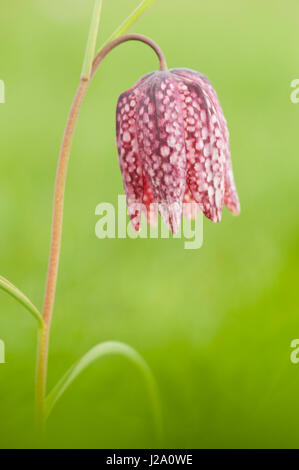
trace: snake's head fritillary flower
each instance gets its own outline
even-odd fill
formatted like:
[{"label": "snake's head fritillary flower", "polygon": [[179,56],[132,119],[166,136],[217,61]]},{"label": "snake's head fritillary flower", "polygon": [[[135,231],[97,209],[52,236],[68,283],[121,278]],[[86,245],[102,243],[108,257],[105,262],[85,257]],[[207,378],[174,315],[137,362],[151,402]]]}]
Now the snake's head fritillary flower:
[{"label": "snake's head fritillary flower", "polygon": [[220,222],[224,203],[235,216],[239,214],[240,206],[232,171],[228,130],[225,118],[216,93],[208,79],[200,73],[186,69],[173,69],[169,71],[153,72],[140,79],[135,86],[121,95],[117,107],[117,144],[119,155],[119,160],[127,201],[128,210],[132,224],[137,232],[140,227],[140,217],[143,209],[149,221],[151,217],[151,205],[157,203],[162,218],[174,234],[178,231],[184,207],[193,207],[191,211],[184,211],[187,216],[195,217],[197,212],[193,205],[203,212],[205,216],[214,222]]}]

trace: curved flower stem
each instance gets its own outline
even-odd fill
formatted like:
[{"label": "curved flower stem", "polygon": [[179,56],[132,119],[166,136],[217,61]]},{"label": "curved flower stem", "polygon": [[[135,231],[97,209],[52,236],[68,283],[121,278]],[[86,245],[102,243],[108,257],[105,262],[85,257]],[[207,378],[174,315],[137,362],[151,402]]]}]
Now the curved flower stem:
[{"label": "curved flower stem", "polygon": [[61,148],[60,153],[56,177],[53,207],[53,214],[50,252],[47,281],[42,314],[44,322],[44,327],[39,330],[37,358],[37,365],[36,388],[35,396],[36,402],[37,424],[40,430],[43,427],[44,415],[48,354],[50,328],[55,296],[60,254],[63,217],[64,196],[69,156],[75,127],[79,115],[79,111],[89,83],[88,79],[82,78],[79,85],[68,119]]},{"label": "curved flower stem", "polygon": [[162,51],[159,47],[154,41],[147,37],[143,35],[139,34],[126,34],[112,41],[102,48],[98,53],[94,59],[92,68],[91,77],[92,78],[101,62],[106,56],[109,52],[122,43],[134,40],[142,42],[146,44],[152,48],[156,54],[159,60],[160,66],[161,71],[167,71],[167,65],[165,57]]},{"label": "curved flower stem", "polygon": [[88,88],[90,82],[98,67],[102,61],[110,51],[123,42],[134,40],[140,41],[149,45],[157,54],[160,64],[160,70],[167,70],[166,62],[163,54],[159,47],[150,39],[144,36],[136,34],[128,34],[116,39],[104,47],[98,54],[93,62],[92,71],[89,79],[84,76],[81,79],[69,114],[60,151],[55,185],[51,240],[47,280],[42,315],[44,326],[39,329],[37,356],[36,390],[35,392],[37,425],[41,431],[44,427],[45,415],[45,402],[48,356],[50,329],[55,297],[60,255],[63,219],[64,199],[68,165],[73,136],[82,103]]}]

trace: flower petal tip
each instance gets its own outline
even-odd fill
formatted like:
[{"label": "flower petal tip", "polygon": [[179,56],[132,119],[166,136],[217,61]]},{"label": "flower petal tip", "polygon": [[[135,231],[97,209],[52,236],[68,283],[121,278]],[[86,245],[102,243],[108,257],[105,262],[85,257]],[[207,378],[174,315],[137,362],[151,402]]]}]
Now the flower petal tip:
[{"label": "flower petal tip", "polygon": [[171,233],[176,234],[179,230],[181,222],[182,212],[182,205],[175,203],[170,204],[164,203],[160,203],[159,206],[159,211],[162,218],[162,219],[171,232]]},{"label": "flower petal tip", "polygon": [[240,208],[236,208],[231,211],[231,212],[233,216],[239,216],[241,212],[241,208],[239,207]]}]

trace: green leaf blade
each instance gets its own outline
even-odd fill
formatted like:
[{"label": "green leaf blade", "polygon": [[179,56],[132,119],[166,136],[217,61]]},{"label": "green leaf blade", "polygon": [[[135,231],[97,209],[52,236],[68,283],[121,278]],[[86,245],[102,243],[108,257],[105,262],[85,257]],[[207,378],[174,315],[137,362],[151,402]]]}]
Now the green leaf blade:
[{"label": "green leaf blade", "polygon": [[48,418],[57,402],[73,382],[80,374],[82,372],[95,361],[103,357],[113,355],[120,355],[125,357],[135,364],[143,376],[148,392],[152,408],[154,424],[158,440],[161,442],[162,434],[162,422],[159,396],[155,380],[151,371],[147,363],[138,352],[128,345],[124,343],[113,341],[107,341],[109,342],[99,343],[90,350],[69,369],[52,390],[46,398],[46,418]]},{"label": "green leaf blade", "polygon": [[95,0],[94,8],[91,22],[90,26],[88,39],[85,54],[82,70],[81,77],[88,79],[90,76],[96,45],[101,15],[102,5],[102,0]]},{"label": "green leaf blade", "polygon": [[121,24],[112,34],[102,46],[100,50],[109,43],[114,40],[123,35],[139,18],[146,10],[154,4],[157,0],[143,0],[139,5]]},{"label": "green leaf blade", "polygon": [[38,322],[40,327],[44,326],[43,325],[43,320],[41,315],[37,308],[35,306],[26,295],[15,286],[12,283],[2,276],[0,276],[0,289],[4,291],[16,300],[27,309],[27,310]]}]

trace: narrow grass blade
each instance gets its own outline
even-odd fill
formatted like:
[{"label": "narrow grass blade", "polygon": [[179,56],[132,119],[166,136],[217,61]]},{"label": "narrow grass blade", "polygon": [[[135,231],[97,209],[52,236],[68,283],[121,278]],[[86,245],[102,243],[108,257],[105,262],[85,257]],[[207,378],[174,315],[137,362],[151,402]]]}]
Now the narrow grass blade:
[{"label": "narrow grass blade", "polygon": [[95,0],[94,8],[90,27],[83,65],[81,76],[88,79],[90,76],[92,64],[94,58],[97,39],[102,7],[102,0]]},{"label": "narrow grass blade", "polygon": [[140,354],[135,351],[132,347],[121,342],[109,341],[97,345],[90,350],[70,368],[52,390],[49,394],[46,400],[46,417],[48,417],[59,399],[78,376],[83,371],[95,361],[105,356],[114,355],[120,355],[125,357],[135,364],[142,374],[148,391],[152,409],[155,428],[159,442],[161,442],[162,432],[162,423],[159,397],[154,377],[149,367]]},{"label": "narrow grass blade", "polygon": [[1,275],[0,278],[0,289],[1,289],[11,296],[27,309],[34,317],[39,323],[40,326],[44,325],[43,324],[42,316],[38,310],[30,300],[15,286],[9,281],[3,277]]},{"label": "narrow grass blade", "polygon": [[102,46],[100,50],[106,45],[110,42],[119,37],[123,35],[139,18],[148,8],[154,4],[157,0],[143,0],[139,5],[128,17],[113,33]]}]

